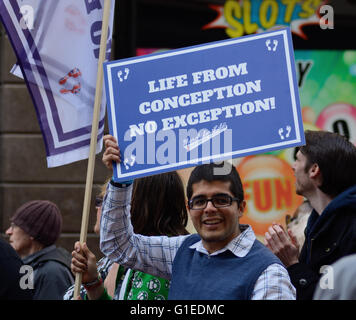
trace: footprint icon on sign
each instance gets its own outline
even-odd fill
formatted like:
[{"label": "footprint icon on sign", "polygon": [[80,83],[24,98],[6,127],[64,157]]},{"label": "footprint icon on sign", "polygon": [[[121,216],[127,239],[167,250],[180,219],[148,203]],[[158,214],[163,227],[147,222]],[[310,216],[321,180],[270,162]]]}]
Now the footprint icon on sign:
[{"label": "footprint icon on sign", "polygon": [[284,140],[283,131],[284,131],[283,128],[280,128],[278,131],[278,133],[281,139]]},{"label": "footprint icon on sign", "polygon": [[269,38],[265,43],[268,50],[269,51],[276,51],[278,44],[278,40],[274,39],[272,42]]},{"label": "footprint icon on sign", "polygon": [[278,133],[282,141],[283,140],[286,138],[289,138],[290,134],[292,129],[291,126],[287,125],[285,129],[286,130],[286,134],[284,136],[283,132],[284,134],[284,128],[279,128]]},{"label": "footprint icon on sign", "polygon": [[121,82],[122,82],[127,79],[130,71],[129,68],[125,68],[124,71],[120,70],[118,71],[117,75],[120,81]]},{"label": "footprint icon on sign", "polygon": [[126,158],[124,161],[124,163],[126,170],[127,170],[134,165],[135,161],[135,159],[136,159],[134,155],[131,155],[130,159]]}]

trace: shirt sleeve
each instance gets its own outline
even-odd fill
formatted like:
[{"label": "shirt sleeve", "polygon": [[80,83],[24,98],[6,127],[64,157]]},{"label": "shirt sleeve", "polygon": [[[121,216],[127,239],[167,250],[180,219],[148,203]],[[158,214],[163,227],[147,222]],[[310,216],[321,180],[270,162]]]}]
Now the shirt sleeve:
[{"label": "shirt sleeve", "polygon": [[272,264],[265,270],[257,280],[255,285],[251,299],[254,300],[296,300],[296,290],[292,284],[290,280],[289,275],[287,271],[284,267],[279,264]]},{"label": "shirt sleeve", "polygon": [[128,268],[134,269],[160,277],[170,279],[172,270],[172,265],[176,252],[187,236],[168,237],[166,236],[144,236],[133,233],[130,215],[130,205],[132,189],[132,185],[124,188],[121,188],[108,184],[102,207],[102,211],[100,229],[100,249],[108,258]]}]

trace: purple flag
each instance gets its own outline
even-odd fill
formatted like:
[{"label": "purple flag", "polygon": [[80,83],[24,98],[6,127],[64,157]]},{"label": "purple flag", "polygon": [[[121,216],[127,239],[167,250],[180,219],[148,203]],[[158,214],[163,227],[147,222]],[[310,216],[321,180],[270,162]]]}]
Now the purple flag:
[{"label": "purple flag", "polygon": [[[2,0],[0,4],[0,18],[5,27],[18,61],[10,72],[24,79],[31,95],[34,104],[45,143],[48,167],[55,167],[88,158],[93,114],[100,41],[104,0],[85,0],[81,1],[63,0]],[[98,135],[97,153],[101,152],[104,126],[105,110],[105,98],[103,94],[100,116]],[[112,31],[115,1],[112,1],[106,59],[110,57]]]}]

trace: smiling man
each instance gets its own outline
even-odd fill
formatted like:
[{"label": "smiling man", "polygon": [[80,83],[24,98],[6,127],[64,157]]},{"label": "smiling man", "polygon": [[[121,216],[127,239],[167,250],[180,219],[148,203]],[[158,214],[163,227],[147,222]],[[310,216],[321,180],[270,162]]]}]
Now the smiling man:
[{"label": "smiling man", "polygon": [[[132,188],[131,183],[119,184],[113,181],[109,184],[102,208],[101,229],[101,251],[111,259],[127,267],[172,280],[168,299],[200,300],[237,299],[245,300],[254,299],[295,299],[295,289],[291,284],[287,271],[278,258],[257,240],[250,226],[238,224],[245,207],[244,195],[240,178],[235,168],[226,162],[220,165],[212,163],[196,167],[192,172],[187,186],[188,208],[192,221],[198,233],[192,235],[173,237],[160,236],[150,237],[134,234],[130,219],[130,204]],[[102,161],[110,168],[110,160],[120,161],[117,147],[110,148],[106,141],[106,149]],[[215,174],[223,167],[224,174]]]},{"label": "smiling man", "polygon": [[241,217],[246,203],[242,201],[238,204],[239,198],[233,196],[229,189],[229,182],[215,181],[210,183],[203,180],[194,185],[195,194],[193,198],[189,201],[190,214],[192,221],[204,244],[204,246],[210,254],[222,248],[241,233],[238,223],[238,218]]}]

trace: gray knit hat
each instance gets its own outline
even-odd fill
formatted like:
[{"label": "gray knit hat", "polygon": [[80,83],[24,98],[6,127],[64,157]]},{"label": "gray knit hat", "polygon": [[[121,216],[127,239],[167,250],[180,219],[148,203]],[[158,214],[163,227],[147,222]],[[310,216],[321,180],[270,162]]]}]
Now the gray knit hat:
[{"label": "gray knit hat", "polygon": [[35,239],[46,246],[54,244],[58,238],[61,232],[62,222],[61,214],[59,208],[55,204],[50,201],[44,200],[36,200],[25,203],[17,209],[11,220],[14,224],[18,226]]}]

